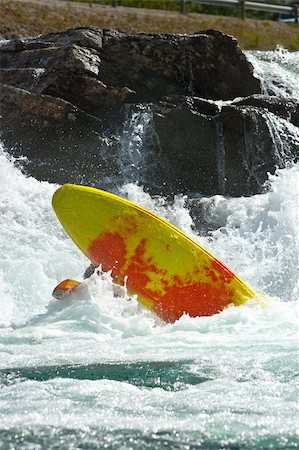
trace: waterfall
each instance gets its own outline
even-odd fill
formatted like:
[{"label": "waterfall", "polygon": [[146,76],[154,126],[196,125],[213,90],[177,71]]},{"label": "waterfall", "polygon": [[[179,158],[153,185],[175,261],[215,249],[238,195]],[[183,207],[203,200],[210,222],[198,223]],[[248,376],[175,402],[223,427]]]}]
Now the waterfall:
[{"label": "waterfall", "polygon": [[297,149],[297,155],[299,158],[299,129],[287,121],[269,112],[265,111],[263,115],[266,120],[266,123],[272,140],[278,167],[283,167],[291,161],[293,160],[293,155],[294,151],[292,151],[293,148]]},{"label": "waterfall", "polygon": [[266,95],[274,95],[280,97],[294,98],[299,99],[299,84],[298,80],[299,74],[299,52],[290,52],[278,45],[276,50],[267,52],[261,51],[250,51],[246,52],[247,57],[252,64],[256,75],[261,81],[263,92]]},{"label": "waterfall", "polygon": [[155,170],[157,163],[157,155],[156,136],[153,124],[153,113],[150,107],[141,105],[133,109],[127,108],[125,121],[121,132],[119,138],[120,149],[117,161],[121,178],[123,183],[137,182],[144,185],[148,178],[150,170]]},{"label": "waterfall", "polygon": [[215,119],[215,123],[217,136],[217,149],[216,154],[217,160],[218,180],[219,190],[222,195],[226,195],[226,185],[225,150],[224,143],[223,128],[222,123],[220,118],[218,114]]}]

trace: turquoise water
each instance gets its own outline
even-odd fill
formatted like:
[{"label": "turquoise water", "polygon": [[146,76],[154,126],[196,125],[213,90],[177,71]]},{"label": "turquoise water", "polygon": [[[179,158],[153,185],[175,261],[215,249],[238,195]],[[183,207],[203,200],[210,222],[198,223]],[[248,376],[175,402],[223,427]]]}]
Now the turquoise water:
[{"label": "turquoise water", "polygon": [[[85,282],[87,289],[81,301],[58,303],[51,299],[52,288],[61,279],[71,276],[80,279],[87,263],[60,228],[50,206],[51,196],[56,187],[23,176],[2,153],[0,160],[1,184],[1,258],[0,393],[0,449],[79,448],[174,448],[241,449],[298,448],[297,404],[298,345],[296,300],[298,285],[296,274],[298,216],[295,209],[297,200],[294,188],[299,175],[296,167],[283,170],[272,180],[272,192],[245,199],[226,199],[219,197],[211,199],[211,210],[222,224],[217,230],[205,236],[193,236],[211,249],[256,289],[275,298],[264,308],[254,301],[238,308],[231,308],[213,317],[191,318],[185,316],[173,324],[164,324],[139,305],[134,297],[116,297],[110,276],[94,276]],[[172,220],[191,234],[191,220],[182,198],[177,198],[173,206],[161,206],[136,186],[126,186],[127,195]]]},{"label": "turquoise water", "polygon": [[123,195],[160,214],[190,234],[235,271],[263,296],[272,297],[264,306],[257,300],[237,308],[232,307],[213,317],[192,318],[185,316],[173,324],[164,324],[125,292],[118,294],[109,275],[93,276],[87,280],[80,300],[57,302],[51,298],[52,289],[61,280],[67,277],[81,279],[88,262],[72,243],[61,228],[51,208],[51,198],[56,186],[24,176],[1,148],[0,158],[0,342],[0,449],[205,449],[291,449],[299,447],[298,425],[298,226],[299,171],[297,166],[281,170],[271,177],[271,189],[265,194],[236,199],[217,196],[201,200],[217,229],[199,235],[194,232],[184,197],[178,196],[171,205],[158,198],[152,199],[139,187],[131,183],[123,187]]}]

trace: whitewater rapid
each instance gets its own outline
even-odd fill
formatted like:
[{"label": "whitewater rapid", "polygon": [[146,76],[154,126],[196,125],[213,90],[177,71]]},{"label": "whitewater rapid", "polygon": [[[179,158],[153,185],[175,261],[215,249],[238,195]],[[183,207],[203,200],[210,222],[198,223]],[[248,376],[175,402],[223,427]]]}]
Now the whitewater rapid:
[{"label": "whitewater rapid", "polygon": [[229,308],[216,316],[192,318],[185,316],[173,324],[165,324],[138,303],[134,296],[116,297],[110,275],[94,276],[85,281],[86,289],[80,301],[57,302],[51,296],[52,288],[64,278],[81,279],[88,262],[62,229],[51,207],[51,198],[58,186],[27,177],[18,169],[18,161],[13,160],[1,146],[0,158],[0,449],[103,449],[201,449],[290,449],[299,447],[297,422],[298,416],[298,228],[299,168],[294,165],[277,171],[269,180],[268,189],[262,194],[246,198],[233,198],[218,196],[200,199],[214,227],[212,231],[196,233],[184,196],[178,196],[170,203],[159,197],[152,198],[134,183],[125,184],[121,191],[122,195],[161,215],[198,241],[233,270],[268,301],[263,303],[254,300],[242,306]]},{"label": "whitewater rapid", "polygon": [[[114,436],[116,430],[132,430],[147,436],[152,443],[159,442],[156,432],[167,432],[175,442],[200,441],[213,448],[213,442],[241,442],[244,448],[253,444],[267,449],[267,442],[278,443],[283,449],[296,442],[296,423],[297,319],[296,300],[298,293],[296,266],[298,255],[298,213],[296,209],[298,198],[298,168],[283,169],[271,178],[271,188],[267,193],[249,198],[230,199],[218,196],[208,199],[210,211],[219,227],[203,236],[195,235],[183,197],[177,197],[173,205],[167,205],[160,199],[154,200],[139,187],[131,184],[123,187],[123,195],[157,212],[190,234],[226,263],[259,292],[274,298],[265,308],[254,302],[237,308],[231,308],[213,317],[191,318],[185,316],[173,324],[164,324],[140,306],[134,297],[114,298],[112,279],[93,277],[86,281],[90,293],[80,301],[61,304],[51,299],[51,291],[59,280],[68,277],[81,278],[87,262],[61,228],[51,208],[51,197],[57,187],[25,176],[15,167],[9,157],[2,151],[0,157],[1,192],[0,209],[1,243],[2,255],[0,269],[1,288],[0,369],[23,368],[69,365],[112,364],[111,374],[117,365],[146,361],[150,372],[152,363],[175,362],[183,373],[168,382],[169,388],[165,390],[157,375],[150,388],[112,379],[84,380],[70,377],[36,380],[10,376],[0,394],[1,430],[19,430],[20,435],[36,433],[36,442],[43,441],[45,433],[53,444],[57,441],[58,430],[75,430],[76,435],[84,430],[88,437],[98,429],[96,443],[104,442],[107,430]],[[191,376],[206,382],[188,382]],[[146,379],[147,371],[140,374]]]}]

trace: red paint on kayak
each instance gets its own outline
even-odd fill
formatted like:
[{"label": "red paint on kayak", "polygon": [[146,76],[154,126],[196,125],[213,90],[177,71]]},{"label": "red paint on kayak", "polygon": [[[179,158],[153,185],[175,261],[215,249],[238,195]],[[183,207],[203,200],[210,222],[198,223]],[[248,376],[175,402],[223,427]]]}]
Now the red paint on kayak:
[{"label": "red paint on kayak", "polygon": [[122,237],[117,233],[113,233],[105,232],[92,242],[89,248],[88,252],[88,256],[92,263],[96,266],[102,264],[102,270],[107,271],[112,270],[112,276],[115,276],[119,275],[121,269],[126,261],[126,252],[127,254],[126,246]]},{"label": "red paint on kayak", "polygon": [[201,282],[188,285],[176,284],[168,288],[166,292],[155,305],[155,312],[164,320],[168,322],[173,322],[181,317],[185,312],[192,317],[201,316],[209,316],[220,312],[228,305],[233,302],[233,293],[223,284],[219,284],[215,286],[208,283],[199,283]]}]

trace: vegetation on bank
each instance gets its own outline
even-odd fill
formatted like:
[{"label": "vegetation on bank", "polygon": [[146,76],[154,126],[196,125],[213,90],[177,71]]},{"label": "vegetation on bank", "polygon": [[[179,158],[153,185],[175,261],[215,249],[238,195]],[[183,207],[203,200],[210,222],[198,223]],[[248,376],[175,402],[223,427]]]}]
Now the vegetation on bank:
[{"label": "vegetation on bank", "polygon": [[[76,1],[106,5],[112,5],[112,3],[118,6],[135,8],[152,9],[168,11],[181,12],[182,4],[181,0],[114,0],[114,2],[111,0],[69,0],[72,1]],[[184,7],[184,14],[194,13],[214,15],[240,17],[240,11],[239,7],[227,7],[212,5],[195,3],[191,0],[185,0]],[[266,20],[277,20],[279,16],[278,14],[270,13],[266,13],[262,11],[255,11],[247,10],[245,15],[249,18],[256,18]],[[271,0],[275,3],[285,5],[284,0]]]},{"label": "vegetation on bank", "polygon": [[242,49],[261,49],[266,50],[275,49],[278,44],[290,50],[299,50],[299,30],[298,25],[294,24],[281,23],[268,20],[247,19],[243,21],[239,18],[220,15],[212,15],[193,13],[181,14],[177,11],[173,11],[119,7],[115,8],[105,5],[58,1],[18,0],[0,0],[0,39],[29,36],[76,27],[95,26],[106,28],[114,28],[124,31],[133,31],[179,33],[193,33],[200,30],[212,28],[234,36],[239,42]]}]

